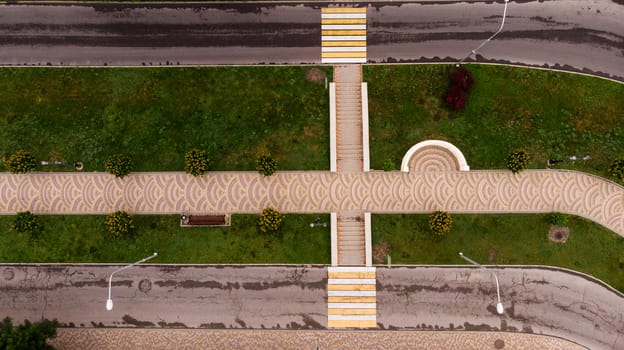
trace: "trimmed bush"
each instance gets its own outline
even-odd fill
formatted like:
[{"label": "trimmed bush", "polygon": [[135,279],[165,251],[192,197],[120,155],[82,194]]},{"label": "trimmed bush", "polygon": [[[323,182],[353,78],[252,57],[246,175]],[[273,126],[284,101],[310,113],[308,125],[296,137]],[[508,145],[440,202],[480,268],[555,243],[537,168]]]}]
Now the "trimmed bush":
[{"label": "trimmed bush", "polygon": [[256,168],[259,173],[265,176],[270,176],[274,174],[277,170],[277,163],[271,156],[267,155],[262,155],[264,156],[260,156],[257,160],[257,164]]},{"label": "trimmed bush", "polygon": [[109,173],[114,175],[117,177],[122,178],[129,174],[132,170],[133,166],[133,162],[129,156],[121,154],[117,154],[108,158],[105,163],[105,170]]},{"label": "trimmed bush", "polygon": [[208,169],[210,164],[210,160],[206,151],[197,149],[190,149],[185,155],[185,171],[195,177],[203,175]]},{"label": "trimmed bush", "polygon": [[388,158],[386,158],[383,162],[382,166],[384,171],[391,171],[395,169],[396,169],[396,165],[392,159]]},{"label": "trimmed bush", "polygon": [[442,236],[451,231],[452,223],[452,218],[450,213],[443,211],[436,211],[431,213],[428,220],[430,229],[435,235]]},{"label": "trimmed bush", "polygon": [[284,216],[282,215],[276,210],[270,207],[263,209],[263,210],[259,216],[258,221],[258,227],[261,233],[265,234],[269,233],[273,233],[277,232],[280,228],[283,222]]},{"label": "trimmed bush", "polygon": [[609,175],[610,175],[622,182],[624,182],[624,159],[615,159],[610,165],[608,169]]},{"label": "trimmed bush", "polygon": [[28,233],[33,237],[38,235],[42,230],[42,226],[38,217],[27,210],[26,212],[18,212],[15,218],[11,224],[10,228],[20,233]]},{"label": "trimmed bush", "polygon": [[12,173],[25,173],[36,170],[37,166],[37,162],[35,157],[29,152],[23,150],[19,150],[4,161],[6,168]]},{"label": "trimmed bush", "polygon": [[567,215],[566,214],[555,212],[557,213],[551,213],[549,216],[549,223],[554,226],[567,227],[569,219]]},{"label": "trimmed bush", "polygon": [[136,230],[133,219],[131,215],[124,211],[117,211],[117,212],[110,214],[106,217],[105,224],[108,230],[113,236],[118,237],[128,236],[134,234]]},{"label": "trimmed bush", "polygon": [[515,174],[527,168],[529,164],[530,160],[529,153],[524,150],[515,150],[508,156],[506,164],[508,169],[510,170]]}]

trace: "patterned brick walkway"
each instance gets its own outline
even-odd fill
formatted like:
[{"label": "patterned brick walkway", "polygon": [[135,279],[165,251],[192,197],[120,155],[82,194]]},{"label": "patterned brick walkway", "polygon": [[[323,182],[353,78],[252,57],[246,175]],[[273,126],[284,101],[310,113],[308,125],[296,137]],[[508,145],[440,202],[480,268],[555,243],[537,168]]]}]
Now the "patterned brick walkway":
[{"label": "patterned brick walkway", "polygon": [[474,213],[529,212],[563,212],[581,216],[596,222],[624,236],[624,187],[592,175],[570,171],[542,170],[528,170],[516,175],[508,171],[470,171],[408,172],[333,173],[321,171],[305,172],[279,172],[270,177],[264,177],[254,172],[212,172],[196,179],[182,172],[134,173],[121,180],[105,173],[34,173],[22,175],[0,174],[0,214],[11,214],[27,210],[43,214],[101,214],[121,210],[139,214],[207,212],[256,213],[270,205],[283,212],[325,212],[356,211],[379,213],[423,213],[439,210]]},{"label": "patterned brick walkway", "polygon": [[585,348],[573,343],[559,338],[521,333],[492,332],[402,331],[307,331],[223,330],[170,329],[59,329],[57,338],[49,342],[58,350],[153,349],[300,349],[394,349],[427,350],[450,349],[475,350],[495,349],[495,341],[502,341],[504,345],[503,349],[525,350],[576,350]]}]

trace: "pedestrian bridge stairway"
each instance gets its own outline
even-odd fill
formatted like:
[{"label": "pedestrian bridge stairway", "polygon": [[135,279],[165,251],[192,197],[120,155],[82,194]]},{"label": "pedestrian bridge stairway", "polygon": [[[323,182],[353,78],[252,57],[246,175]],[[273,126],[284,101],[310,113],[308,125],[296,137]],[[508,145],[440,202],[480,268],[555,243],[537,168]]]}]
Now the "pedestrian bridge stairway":
[{"label": "pedestrian bridge stairway", "polygon": [[354,266],[346,267],[337,267],[333,266],[328,268],[328,328],[376,328],[376,267],[358,267]]}]

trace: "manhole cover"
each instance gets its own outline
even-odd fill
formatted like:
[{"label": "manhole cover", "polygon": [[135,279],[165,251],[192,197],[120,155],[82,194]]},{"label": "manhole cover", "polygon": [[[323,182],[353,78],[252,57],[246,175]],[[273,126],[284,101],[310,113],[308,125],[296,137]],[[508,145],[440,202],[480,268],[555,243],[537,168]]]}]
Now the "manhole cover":
[{"label": "manhole cover", "polygon": [[505,344],[503,340],[501,339],[497,339],[494,343],[494,345],[496,349],[500,349],[504,348]]},{"label": "manhole cover", "polygon": [[149,292],[151,289],[152,285],[151,281],[147,279],[144,279],[140,281],[139,286],[139,290],[145,293]]},{"label": "manhole cover", "polygon": [[14,272],[12,268],[5,268],[3,272],[3,276],[5,280],[12,280],[14,277]]}]

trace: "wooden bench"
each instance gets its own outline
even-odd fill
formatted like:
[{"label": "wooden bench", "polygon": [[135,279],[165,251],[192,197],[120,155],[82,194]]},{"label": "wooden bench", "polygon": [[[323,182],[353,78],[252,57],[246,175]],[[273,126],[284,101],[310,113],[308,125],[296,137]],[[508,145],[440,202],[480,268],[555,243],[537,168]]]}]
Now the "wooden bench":
[{"label": "wooden bench", "polygon": [[230,216],[227,214],[182,214],[180,217],[180,227],[211,227],[230,226]]}]

